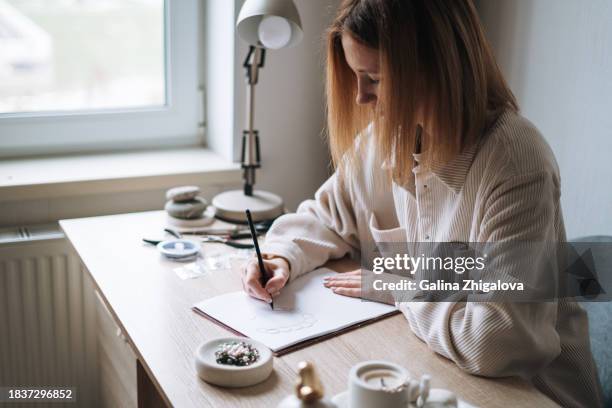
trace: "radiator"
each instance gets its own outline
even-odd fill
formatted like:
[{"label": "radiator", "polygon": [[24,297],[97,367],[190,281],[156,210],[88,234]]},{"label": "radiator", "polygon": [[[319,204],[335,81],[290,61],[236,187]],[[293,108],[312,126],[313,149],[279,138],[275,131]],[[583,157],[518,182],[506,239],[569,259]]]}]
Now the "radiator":
[{"label": "radiator", "polygon": [[[22,228],[0,231],[0,386],[59,386],[76,388],[76,404],[72,403],[65,406],[93,407],[98,406],[96,326],[96,308],[93,284],[68,244],[56,226],[33,229]],[[30,404],[20,404],[15,406],[23,407]],[[38,408],[42,404],[31,404]],[[65,404],[52,404],[59,407]]]}]

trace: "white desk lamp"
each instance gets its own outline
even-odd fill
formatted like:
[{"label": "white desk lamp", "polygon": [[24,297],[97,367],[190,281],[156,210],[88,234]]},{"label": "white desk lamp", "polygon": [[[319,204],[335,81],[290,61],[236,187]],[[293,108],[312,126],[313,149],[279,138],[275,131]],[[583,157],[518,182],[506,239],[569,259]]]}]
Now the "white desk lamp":
[{"label": "white desk lamp", "polygon": [[216,210],[216,216],[221,219],[234,222],[245,222],[245,209],[250,209],[254,222],[272,220],[282,214],[284,207],[282,198],[272,193],[253,189],[256,169],[260,167],[260,152],[258,131],[254,129],[255,86],[258,81],[259,69],[264,66],[266,48],[278,49],[295,45],[302,39],[303,34],[299,14],[293,0],[247,0],[242,7],[237,20],[237,30],[240,37],[250,45],[249,51],[243,65],[246,70],[247,86],[247,122],[242,138],[242,153],[241,157],[244,186],[243,190],[226,191],[214,197],[212,203]]}]

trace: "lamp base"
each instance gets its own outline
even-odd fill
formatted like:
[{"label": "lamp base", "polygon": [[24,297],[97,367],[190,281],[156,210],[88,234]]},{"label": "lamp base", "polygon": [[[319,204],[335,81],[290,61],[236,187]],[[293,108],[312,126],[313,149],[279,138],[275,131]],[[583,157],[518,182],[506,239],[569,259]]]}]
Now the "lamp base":
[{"label": "lamp base", "polygon": [[232,222],[241,223],[246,223],[246,217],[245,210],[249,208],[254,222],[269,221],[274,219],[283,214],[284,206],[282,198],[270,192],[255,190],[252,196],[246,196],[242,190],[233,190],[218,194],[213,198],[212,203],[216,210],[215,216],[221,219]]}]

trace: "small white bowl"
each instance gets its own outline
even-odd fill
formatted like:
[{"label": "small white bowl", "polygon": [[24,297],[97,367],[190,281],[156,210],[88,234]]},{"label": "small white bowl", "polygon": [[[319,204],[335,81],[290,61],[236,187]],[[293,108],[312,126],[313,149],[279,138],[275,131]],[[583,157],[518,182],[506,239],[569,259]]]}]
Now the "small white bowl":
[{"label": "small white bowl", "polygon": [[[271,374],[273,367],[273,358],[271,350],[261,343],[251,339],[243,337],[227,337],[223,338],[219,338],[208,341],[199,346],[195,354],[195,364],[196,370],[200,378],[209,383],[226,387],[245,387],[257,384],[266,380]],[[215,352],[219,345],[227,342],[244,342],[251,345],[259,351],[259,359],[251,365],[247,366],[236,366],[220,364],[216,362]]]}]

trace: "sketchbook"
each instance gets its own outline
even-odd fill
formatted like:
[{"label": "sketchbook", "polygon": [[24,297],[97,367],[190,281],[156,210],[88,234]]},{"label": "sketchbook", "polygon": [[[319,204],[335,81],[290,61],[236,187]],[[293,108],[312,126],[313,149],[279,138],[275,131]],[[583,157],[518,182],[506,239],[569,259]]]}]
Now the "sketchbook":
[{"label": "sketchbook", "polygon": [[280,295],[274,298],[274,310],[266,303],[252,298],[242,291],[225,294],[205,300],[194,305],[195,311],[238,334],[260,341],[267,346],[277,355],[283,354],[350,329],[397,313],[397,309],[393,306],[335,294],[329,289],[323,286],[323,278],[337,273],[322,267],[291,282],[282,290]]}]

